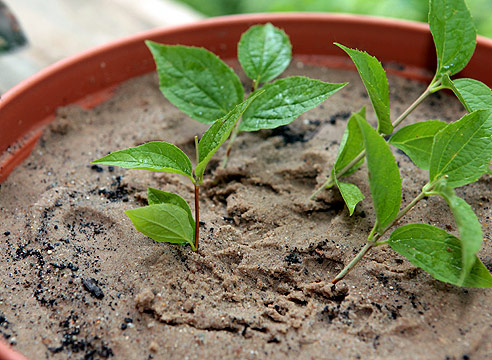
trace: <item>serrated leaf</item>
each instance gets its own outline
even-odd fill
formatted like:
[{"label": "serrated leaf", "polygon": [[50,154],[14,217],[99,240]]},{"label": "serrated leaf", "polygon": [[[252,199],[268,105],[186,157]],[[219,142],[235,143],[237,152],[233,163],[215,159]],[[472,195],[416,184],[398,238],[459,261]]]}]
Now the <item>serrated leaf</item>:
[{"label": "serrated leaf", "polygon": [[174,145],[166,142],[160,142],[156,141],[146,143],[142,145],[114,152],[92,162],[91,163],[118,166],[129,169],[138,169],[181,174],[186,176],[193,181],[192,168],[191,162],[184,152]]},{"label": "serrated leaf", "polygon": [[476,44],[476,30],[469,10],[464,0],[432,0],[429,5],[429,15],[428,20],[430,28],[435,44],[438,62],[436,74],[439,79],[444,72],[451,76],[457,73],[465,67],[473,54]]},{"label": "serrated leaf", "polygon": [[429,168],[429,174],[431,182],[446,175],[448,187],[456,187],[468,184],[477,180],[487,171],[492,155],[492,110],[478,110],[466,115],[461,119],[448,125],[435,136]]},{"label": "serrated leaf", "polygon": [[445,185],[445,181],[437,185],[434,191],[443,197],[448,204],[452,212],[460,235],[462,250],[462,266],[463,270],[461,280],[464,280],[473,266],[476,253],[480,250],[482,243],[482,234],[481,225],[471,206],[464,200],[457,196],[453,189]]},{"label": "serrated leaf", "polygon": [[424,270],[438,280],[460,286],[475,288],[488,288],[492,287],[492,277],[487,269],[476,256],[469,272],[464,281],[460,280],[463,273],[462,260],[462,247],[459,239],[443,230],[426,224],[409,224],[396,229],[391,235],[388,241],[389,246],[405,257],[414,265]]},{"label": "serrated leaf", "polygon": [[192,118],[200,122],[208,124],[225,115],[243,100],[244,92],[241,82],[233,70],[214,54],[202,48],[191,47],[176,45],[165,45],[147,41],[146,43],[154,57],[160,82],[160,89],[169,101]]},{"label": "serrated leaf", "polygon": [[166,242],[179,244],[188,243],[194,248],[194,228],[189,221],[187,212],[177,205],[171,204],[157,204],[125,211],[137,230],[147,236],[158,242]]},{"label": "serrated leaf", "polygon": [[[353,114],[349,119],[343,136],[340,145],[336,161],[333,167],[335,175],[339,174],[340,170],[351,163],[364,149],[364,139],[361,130]],[[362,159],[348,171],[341,176],[348,176],[359,168],[365,159]],[[363,107],[357,114],[365,119],[366,117],[365,107]]]},{"label": "serrated leaf", "polygon": [[337,176],[332,176],[335,180],[335,184],[336,184],[340,192],[349,211],[350,217],[354,212],[355,208],[357,204],[365,198],[360,189],[356,185],[349,183],[342,182],[338,181]]},{"label": "serrated leaf", "polygon": [[182,197],[177,194],[167,192],[157,189],[149,187],[147,190],[148,200],[149,205],[170,204],[178,206],[187,212],[190,224],[192,225],[193,231],[193,236],[194,238],[195,226],[195,221],[189,205]]},{"label": "serrated leaf", "polygon": [[432,148],[435,135],[447,125],[445,122],[437,120],[430,120],[417,123],[406,126],[397,131],[390,139],[389,143],[407,154],[416,165],[421,169],[428,170],[429,166]]},{"label": "serrated leaf", "polygon": [[199,161],[195,169],[195,176],[200,179],[202,177],[208,163],[214,154],[227,139],[229,136],[236,123],[251,103],[264,92],[260,89],[259,91],[251,95],[244,101],[238,105],[224,117],[215,121],[202,137],[199,143]]},{"label": "serrated leaf", "polygon": [[386,74],[380,62],[374,57],[365,52],[349,48],[337,43],[334,44],[338,46],[348,54],[354,63],[358,71],[365,86],[374,109],[378,119],[378,132],[390,135],[393,131],[393,126],[390,119],[389,94],[389,88]]},{"label": "serrated leaf", "polygon": [[259,83],[267,82],[279,76],[288,66],[291,60],[292,54],[292,47],[288,37],[283,30],[277,28],[268,22],[267,24],[253,26],[241,36],[241,40],[238,44],[238,59],[247,76]]},{"label": "serrated leaf", "polygon": [[399,211],[401,202],[401,179],[398,167],[394,157],[387,143],[367,121],[358,114],[354,114],[363,135],[369,178],[370,189],[377,220],[377,231],[380,233],[394,220]]},{"label": "serrated leaf", "polygon": [[462,78],[454,80],[451,80],[447,74],[442,79],[443,85],[452,90],[465,107],[468,112],[471,112],[475,110],[486,109],[492,109],[492,90],[485,84],[477,80],[466,78]]},{"label": "serrated leaf", "polygon": [[330,96],[345,86],[348,83],[338,84],[329,83],[314,79],[298,76],[276,80],[272,84],[267,84],[261,88],[264,92],[261,96],[256,99],[245,112],[240,127],[240,131],[256,131],[262,129],[272,129],[290,123],[303,113],[314,108],[320,104]]}]

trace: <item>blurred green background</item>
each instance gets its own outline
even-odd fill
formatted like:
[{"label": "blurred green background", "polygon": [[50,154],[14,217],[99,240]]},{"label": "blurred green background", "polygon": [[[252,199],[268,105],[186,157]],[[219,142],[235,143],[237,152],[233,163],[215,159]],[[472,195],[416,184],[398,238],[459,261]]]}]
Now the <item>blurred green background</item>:
[{"label": "blurred green background", "polygon": [[[427,22],[428,0],[344,0],[340,1],[328,0],[214,0],[176,0],[179,2],[184,3],[207,16],[216,16],[232,14],[259,12],[311,11],[316,12],[337,12],[372,15],[405,19]],[[492,0],[467,0],[468,5],[477,25],[479,34],[492,38]]]}]

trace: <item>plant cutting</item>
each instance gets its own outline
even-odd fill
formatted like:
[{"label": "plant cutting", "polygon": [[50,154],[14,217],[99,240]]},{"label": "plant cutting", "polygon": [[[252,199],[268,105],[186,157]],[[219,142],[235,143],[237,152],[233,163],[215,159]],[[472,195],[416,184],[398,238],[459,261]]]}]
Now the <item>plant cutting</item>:
[{"label": "plant cutting", "polygon": [[[357,204],[365,197],[356,185],[339,181],[341,177],[350,175],[358,169],[366,158],[370,189],[376,217],[376,221],[365,245],[354,259],[334,278],[333,283],[340,281],[372,247],[387,245],[439,280],[466,287],[492,287],[492,276],[476,255],[482,244],[482,228],[471,207],[462,199],[457,196],[454,189],[477,181],[484,174],[490,172],[489,166],[492,156],[492,92],[484,83],[471,79],[453,79],[449,78],[464,68],[474,52],[476,41],[476,30],[464,0],[454,0],[445,2],[430,0],[429,5],[429,23],[437,53],[437,69],[434,77],[422,95],[392,123],[390,118],[388,82],[383,68],[377,59],[364,52],[336,44],[349,55],[355,64],[365,86],[377,117],[377,129],[372,128],[365,118],[365,109],[353,114],[349,121],[334,165],[329,178],[310,198],[314,199],[325,188],[337,186],[352,216]],[[441,89],[451,89],[469,113],[459,120],[449,124],[436,120],[424,121],[401,128],[385,142],[384,136],[391,135],[393,131],[427,96]],[[433,195],[441,196],[448,203],[458,228],[459,238],[439,228],[425,224],[408,224],[394,230],[386,241],[381,239],[400,219],[423,199]],[[429,172],[429,182],[424,185],[420,194],[401,210],[402,182],[397,164],[388,144],[393,145],[408,155],[418,168]]]},{"label": "plant cutting", "polygon": [[347,84],[334,84],[304,77],[290,77],[278,80],[259,89],[258,86],[279,76],[289,64],[291,59],[291,45],[287,36],[283,31],[270,24],[254,26],[244,33],[238,45],[238,58],[245,72],[253,81],[251,94],[243,102],[244,92],[238,76],[218,57],[205,49],[175,45],[171,46],[147,42],[156,62],[162,93],[177,107],[192,118],[203,123],[213,123],[200,140],[195,136],[196,166],[193,171],[191,161],[183,151],[168,142],[151,142],[132,148],[112,153],[91,163],[119,166],[130,169],[140,169],[181,174],[188,177],[192,181],[195,191],[195,220],[186,201],[178,195],[152,188],[148,189],[148,207],[125,211],[137,230],[157,241],[191,245],[193,251],[197,251],[199,244],[199,187],[203,182],[204,171],[209,161],[222,144],[231,136],[222,165],[226,166],[234,140],[241,130],[250,131],[273,128],[290,123],[304,112],[315,107]]}]

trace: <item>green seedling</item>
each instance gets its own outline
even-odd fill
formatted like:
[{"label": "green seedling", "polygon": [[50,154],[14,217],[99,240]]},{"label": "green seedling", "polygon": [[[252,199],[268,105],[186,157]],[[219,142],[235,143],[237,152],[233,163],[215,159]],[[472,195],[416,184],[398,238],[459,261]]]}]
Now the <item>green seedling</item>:
[{"label": "green seedling", "polygon": [[[296,76],[273,80],[283,73],[291,61],[291,43],[285,32],[269,24],[253,26],[243,34],[238,45],[238,59],[243,70],[252,81],[251,97],[261,88],[264,92],[261,96],[256,98],[246,110],[232,131],[221,167],[226,167],[234,141],[240,132],[275,128],[290,123],[305,112],[317,106],[346,85],[346,83],[336,84],[300,76]],[[233,70],[214,54],[202,48],[158,44],[147,40],[147,44],[154,57],[159,77],[161,91],[169,101],[194,120],[207,124],[226,114],[244,99],[244,90],[240,80]]]},{"label": "green seedling", "polygon": [[[353,114],[348,123],[337,158],[327,182],[312,195],[313,200],[324,188],[337,186],[352,216],[356,205],[365,198],[356,185],[343,182],[338,179],[356,171],[366,160],[369,180],[369,186],[375,213],[375,223],[365,245],[351,262],[334,278],[333,283],[340,281],[373,247],[387,245],[438,280],[460,286],[483,288],[492,287],[492,276],[476,255],[482,244],[482,234],[481,225],[470,205],[456,194],[454,189],[474,182],[490,171],[490,164],[492,156],[492,92],[484,83],[471,79],[450,80],[452,76],[464,68],[473,54],[476,43],[476,31],[470,14],[464,0],[429,0],[429,23],[437,53],[437,69],[434,77],[422,95],[392,123],[390,119],[387,76],[378,60],[366,53],[337,44],[353,60],[367,90],[378,121],[376,130],[365,120],[365,109]],[[442,89],[451,89],[469,113],[459,120],[450,124],[437,120],[424,121],[401,128],[386,141],[384,137],[393,133],[394,129],[429,95]],[[439,228],[425,224],[408,224],[395,229],[386,240],[382,238],[406,214],[423,199],[431,196],[440,196],[448,205],[454,217],[459,236],[451,234]],[[401,209],[402,181],[390,144],[406,153],[418,168],[428,171],[429,179],[418,196]]]}]

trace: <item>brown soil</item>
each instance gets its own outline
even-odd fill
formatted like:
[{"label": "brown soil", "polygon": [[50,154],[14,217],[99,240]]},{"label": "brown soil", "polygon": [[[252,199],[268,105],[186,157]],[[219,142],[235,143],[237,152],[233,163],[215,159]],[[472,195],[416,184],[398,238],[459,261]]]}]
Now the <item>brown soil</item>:
[{"label": "brown soil", "polygon": [[[122,85],[114,98],[92,110],[70,107],[62,108],[30,158],[11,175],[1,188],[1,244],[0,333],[30,359],[213,359],[490,359],[492,355],[492,304],[488,290],[464,289],[438,282],[387,247],[375,248],[348,277],[335,287],[329,282],[362,246],[375,219],[369,198],[357,207],[355,214],[350,218],[339,194],[327,190],[317,202],[307,202],[308,195],[325,179],[336,156],[338,146],[350,112],[370,103],[356,72],[312,67],[296,62],[287,74],[300,74],[333,82],[350,81],[350,85],[288,126],[274,130],[240,134],[227,170],[216,169],[223,150],[219,151],[209,167],[201,199],[201,250],[194,254],[190,248],[155,242],[136,231],[122,211],[146,204],[147,185],[178,193],[192,204],[193,188],[183,176],[89,165],[89,161],[114,151],[157,139],[175,143],[194,159],[193,136],[202,134],[206,127],[191,120],[167,102],[158,90],[156,75],[145,76]],[[471,203],[483,225],[485,237],[480,257],[487,266],[492,268],[491,223],[492,176],[485,176],[475,184],[457,191]],[[433,119],[456,120],[464,111],[452,97],[436,94],[425,102],[408,121]],[[455,225],[443,200],[428,198],[403,220],[425,222],[456,232]],[[423,91],[425,85],[390,76],[392,115],[397,115]],[[426,174],[416,169],[405,155],[395,152],[403,178],[403,204],[408,203],[426,182]],[[349,178],[369,196],[365,171],[360,171]]]}]

